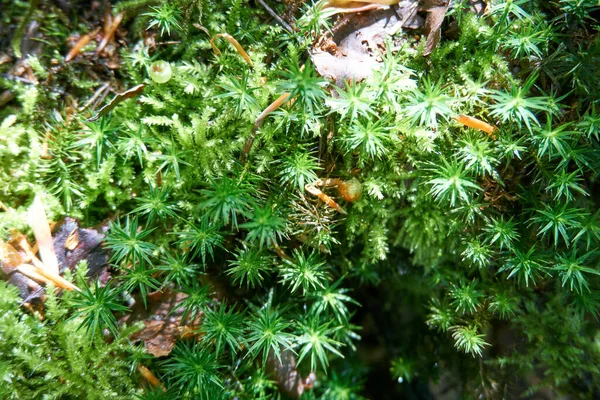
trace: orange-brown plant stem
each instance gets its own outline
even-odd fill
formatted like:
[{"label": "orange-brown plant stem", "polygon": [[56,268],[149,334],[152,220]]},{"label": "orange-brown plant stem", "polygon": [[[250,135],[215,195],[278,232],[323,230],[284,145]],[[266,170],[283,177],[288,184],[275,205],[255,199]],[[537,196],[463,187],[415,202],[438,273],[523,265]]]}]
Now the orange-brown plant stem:
[{"label": "orange-brown plant stem", "polygon": [[65,62],[69,62],[75,58],[80,52],[82,48],[86,46],[97,34],[101,28],[98,28],[87,34],[82,36],[69,51],[65,58]]},{"label": "orange-brown plant stem", "polygon": [[115,33],[123,19],[124,15],[123,13],[119,13],[113,20],[112,23],[105,34],[103,39],[97,48],[96,51],[97,54],[103,51],[104,49],[113,38]]},{"label": "orange-brown plant stem", "polygon": [[462,115],[453,118],[460,123],[468,127],[476,129],[483,131],[487,133],[494,138],[493,134],[497,129],[497,128],[487,123],[476,118],[464,115]]},{"label": "orange-brown plant stem", "polygon": [[258,130],[264,121],[265,118],[272,112],[278,108],[288,100],[290,93],[285,93],[274,101],[256,118],[251,136],[247,140],[243,149],[240,159],[243,163],[247,160],[249,153],[251,149],[256,136]]},{"label": "orange-brown plant stem", "polygon": [[215,44],[215,40],[217,37],[221,37],[225,39],[234,46],[237,51],[242,57],[248,63],[250,67],[253,67],[253,64],[248,54],[240,44],[234,37],[227,33],[220,33],[213,36],[210,40],[210,44],[212,48],[215,55],[220,55],[220,51]]}]

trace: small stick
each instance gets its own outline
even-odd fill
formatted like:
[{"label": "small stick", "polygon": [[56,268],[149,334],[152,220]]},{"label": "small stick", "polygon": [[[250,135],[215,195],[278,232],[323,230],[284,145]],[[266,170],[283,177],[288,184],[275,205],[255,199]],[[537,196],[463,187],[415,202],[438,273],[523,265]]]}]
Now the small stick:
[{"label": "small stick", "polygon": [[253,67],[253,63],[247,53],[237,40],[234,37],[227,33],[220,33],[213,36],[210,40],[210,44],[212,48],[215,55],[220,55],[221,53],[216,46],[214,42],[217,37],[221,37],[227,40],[231,44],[235,47],[238,52],[251,67]]},{"label": "small stick", "polygon": [[109,82],[105,83],[99,88],[95,91],[93,95],[84,105],[84,106],[79,108],[79,112],[81,112],[88,108],[102,93],[104,91],[109,87]]},{"label": "small stick", "polygon": [[68,53],[65,58],[65,62],[69,62],[75,58],[80,52],[82,48],[86,46],[92,39],[92,38],[96,36],[100,29],[99,27],[93,31],[87,34],[82,36],[71,49]]},{"label": "small stick", "polygon": [[21,264],[15,268],[17,271],[31,279],[37,282],[44,283],[42,284],[47,284],[52,281],[36,272],[36,268],[32,265],[28,264]]},{"label": "small stick", "polygon": [[273,10],[263,1],[265,0],[257,0],[257,1],[274,19],[285,29],[290,33],[294,33],[294,29],[287,23]]},{"label": "small stick", "polygon": [[[53,282],[55,286],[63,289],[81,291],[79,288],[59,275],[58,274],[54,274],[44,268],[40,268],[39,266],[28,264],[22,264],[16,268],[17,270],[30,278],[43,283]],[[41,263],[38,259],[32,259],[36,262],[34,264]]]},{"label": "small stick", "polygon": [[116,31],[123,19],[124,15],[123,13],[119,13],[114,19],[111,24],[103,39],[99,45],[96,50],[96,54],[101,53],[104,49],[113,38]]}]

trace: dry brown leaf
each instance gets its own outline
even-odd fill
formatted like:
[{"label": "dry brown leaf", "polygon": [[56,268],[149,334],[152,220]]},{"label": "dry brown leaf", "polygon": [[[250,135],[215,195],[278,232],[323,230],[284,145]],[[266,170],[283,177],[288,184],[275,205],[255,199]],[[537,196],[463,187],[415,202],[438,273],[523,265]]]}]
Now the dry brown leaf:
[{"label": "dry brown leaf", "polygon": [[396,33],[409,18],[401,19],[394,9],[390,9],[376,10],[361,14],[354,14],[348,17],[345,23],[337,29],[326,48],[316,46],[309,50],[312,61],[320,75],[326,78],[335,80],[337,86],[344,87],[344,81],[361,81],[372,75],[374,69],[380,65],[381,60],[380,55],[385,51],[385,41],[387,37]]},{"label": "dry brown leaf", "polygon": [[421,9],[428,12],[428,14],[425,23],[425,33],[427,37],[423,56],[429,56],[439,43],[441,36],[441,27],[449,7],[449,0],[445,1],[428,0]]},{"label": "dry brown leaf", "polygon": [[[131,339],[135,341],[143,341],[146,352],[157,357],[169,356],[177,340],[185,330],[183,328],[187,326],[182,320],[183,309],[176,309],[180,302],[187,297],[184,293],[168,290],[163,292],[158,292],[150,293],[147,297],[147,308],[144,307],[141,301],[137,302],[131,313],[122,318],[120,323],[127,323],[129,326],[137,321],[143,321],[144,325],[143,329],[133,334]],[[193,327],[199,324],[201,317],[197,317],[191,325]]]}]

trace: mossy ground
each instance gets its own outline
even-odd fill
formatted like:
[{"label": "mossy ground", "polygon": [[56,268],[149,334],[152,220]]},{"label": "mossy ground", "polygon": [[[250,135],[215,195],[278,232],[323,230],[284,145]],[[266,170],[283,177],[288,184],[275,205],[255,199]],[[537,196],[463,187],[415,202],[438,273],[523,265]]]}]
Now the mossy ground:
[{"label": "mossy ground", "polygon": [[[41,197],[51,221],[72,215],[86,228],[110,220],[105,246],[111,258],[102,282],[85,280],[85,261],[73,273],[82,293],[48,294],[44,322],[22,309],[13,288],[0,283],[0,395],[4,398],[132,398],[282,398],[286,396],[323,399],[398,398],[453,398],[513,398],[550,392],[583,399],[599,397],[598,307],[600,222],[598,205],[600,62],[599,10],[594,1],[492,1],[481,18],[468,11],[467,1],[456,1],[446,17],[441,42],[429,57],[422,56],[426,40],[402,31],[385,43],[379,68],[369,79],[340,88],[317,74],[307,51],[335,22],[309,1],[294,12],[292,33],[279,26],[258,2],[239,0],[130,1],[102,3],[1,0],[0,33],[0,233],[5,241],[17,232],[30,233],[26,212],[36,195]],[[134,303],[147,305],[161,289],[187,295],[174,311],[194,332],[179,340],[170,356],[152,357],[128,339],[133,329],[118,325]],[[363,192],[347,201],[334,188],[318,187],[348,212],[344,215],[305,189],[319,179],[361,183]],[[93,121],[94,117],[115,95],[136,88],[140,91]],[[492,133],[464,126],[455,119],[464,114],[496,127]],[[248,53],[252,66],[222,36],[213,39],[220,52],[212,50],[211,38],[220,33],[231,34]],[[123,17],[114,37],[100,53],[95,50],[110,29],[105,23]],[[151,370],[165,388],[152,390],[140,374],[139,364]],[[69,62],[64,59],[77,40],[92,31],[89,43]],[[290,98],[256,123],[261,112],[287,92]],[[173,74],[156,77],[158,61],[168,63]],[[312,377],[291,389],[286,384],[292,376]],[[286,372],[270,374],[281,356]],[[289,14],[285,4],[270,3],[280,15]]]}]

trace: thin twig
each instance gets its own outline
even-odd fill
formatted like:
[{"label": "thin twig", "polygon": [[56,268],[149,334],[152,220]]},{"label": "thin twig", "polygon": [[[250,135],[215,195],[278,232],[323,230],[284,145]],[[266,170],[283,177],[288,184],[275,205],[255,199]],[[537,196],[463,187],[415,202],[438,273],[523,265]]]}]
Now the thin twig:
[{"label": "thin twig", "polygon": [[100,88],[96,90],[90,99],[85,103],[83,107],[79,108],[79,112],[83,111],[92,105],[93,102],[97,100],[100,95],[109,87],[109,83],[108,82],[103,84]]},{"label": "thin twig", "polygon": [[262,0],[257,0],[257,1],[274,19],[283,27],[290,33],[294,33],[294,29],[287,23],[272,9]]}]

